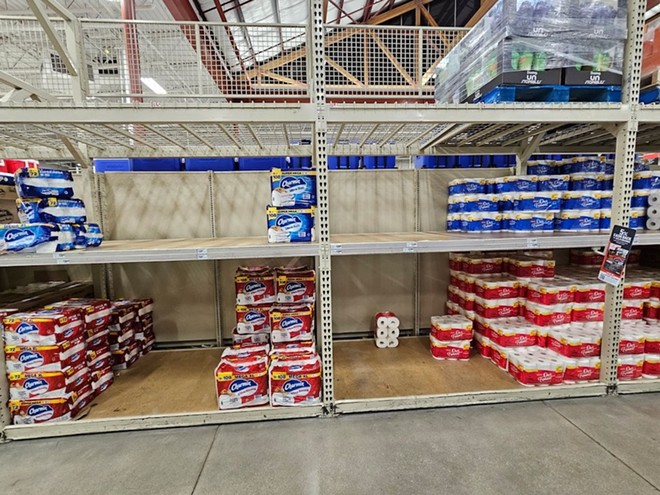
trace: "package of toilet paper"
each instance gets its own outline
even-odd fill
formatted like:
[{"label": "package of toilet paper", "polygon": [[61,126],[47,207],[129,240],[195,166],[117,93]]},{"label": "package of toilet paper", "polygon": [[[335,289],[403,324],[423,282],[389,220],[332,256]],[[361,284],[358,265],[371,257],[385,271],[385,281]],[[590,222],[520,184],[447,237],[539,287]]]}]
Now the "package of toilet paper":
[{"label": "package of toilet paper", "polygon": [[7,377],[9,385],[9,392],[10,400],[69,398],[71,394],[80,392],[81,389],[90,383],[90,373],[84,363],[75,368],[69,367],[65,371],[55,372],[16,372],[8,373]]},{"label": "package of toilet paper", "polygon": [[6,367],[8,372],[61,372],[70,367],[86,363],[85,339],[81,336],[72,341],[61,344],[45,346],[33,345],[9,345],[5,346]]},{"label": "package of toilet paper", "polygon": [[526,294],[527,300],[540,304],[548,305],[568,303],[573,302],[576,288],[570,281],[562,279],[550,279],[541,281],[530,281],[527,285],[527,290]]},{"label": "package of toilet paper", "polygon": [[493,232],[500,232],[501,228],[502,214],[493,212],[489,212],[485,213],[463,213],[461,219],[461,230],[470,233]]},{"label": "package of toilet paper", "polygon": [[13,424],[20,425],[29,424],[52,423],[56,422],[67,421],[71,419],[71,403],[70,399],[63,399],[20,400],[15,400],[9,401],[9,409],[13,419]]},{"label": "package of toilet paper", "polygon": [[520,347],[533,346],[537,344],[537,326],[533,325],[528,322],[514,322],[501,324],[496,321],[491,324],[490,340],[494,343],[501,347]]},{"label": "package of toilet paper", "polygon": [[275,355],[270,367],[269,374],[272,406],[295,406],[316,405],[321,403],[322,379],[321,369],[322,365],[320,358],[317,353],[301,353],[297,354],[281,354]]},{"label": "package of toilet paper", "polygon": [[281,243],[312,242],[314,239],[314,207],[299,209],[286,209],[269,206],[267,210],[268,243]]},{"label": "package of toilet paper", "polygon": [[277,270],[277,303],[312,303],[315,301],[316,289],[316,279],[314,270],[302,270],[292,271],[286,270]]},{"label": "package of toilet paper", "polygon": [[270,342],[270,333],[268,332],[257,333],[247,334],[242,334],[238,333],[235,327],[232,332],[232,343],[239,346],[247,344],[264,344]]},{"label": "package of toilet paper", "polygon": [[486,194],[486,179],[456,179],[449,182],[449,195],[464,194]]},{"label": "package of toilet paper", "polygon": [[537,182],[539,191],[568,191],[570,182],[570,175],[540,175]]},{"label": "package of toilet paper", "polygon": [[473,255],[466,255],[461,258],[461,266],[462,271],[472,275],[497,274],[502,272],[503,258],[495,256]]},{"label": "package of toilet paper", "polygon": [[74,235],[70,226],[45,223],[33,223],[29,224],[0,224],[0,252],[4,250],[9,251],[18,251],[30,253],[53,253],[59,251],[65,251],[73,249]]},{"label": "package of toilet paper", "polygon": [[469,360],[470,354],[471,340],[455,341],[442,341],[437,339],[432,335],[430,335],[430,348],[432,357],[437,360],[458,360],[460,361]]},{"label": "package of toilet paper", "polygon": [[316,172],[312,170],[289,170],[283,171],[279,168],[271,169],[271,193],[272,205],[275,207],[290,207],[307,208],[312,206],[316,206],[317,201],[316,196]]},{"label": "package of toilet paper", "polygon": [[236,301],[237,305],[271,304],[276,302],[276,297],[277,289],[275,272],[270,268],[263,266],[243,266],[238,268],[234,279],[235,283]]},{"label": "package of toilet paper", "polygon": [[618,357],[617,374],[617,378],[622,381],[628,381],[638,379],[642,377],[645,359],[645,355],[622,355]]},{"label": "package of toilet paper", "polygon": [[83,249],[91,247],[97,247],[101,245],[103,240],[103,234],[99,225],[94,223],[87,223],[83,224],[71,224],[75,238],[74,243],[74,249]]},{"label": "package of toilet paper", "polygon": [[566,367],[564,375],[564,383],[583,383],[587,382],[598,381],[600,377],[601,362],[600,357],[582,358],[570,358],[562,357]]},{"label": "package of toilet paper", "polygon": [[521,306],[521,300],[517,298],[490,300],[477,297],[475,299],[475,313],[484,318],[502,318],[514,316],[518,316]]},{"label": "package of toilet paper", "polygon": [[632,276],[623,283],[623,296],[624,300],[631,299],[640,300],[645,300],[651,298],[651,291],[652,283],[650,280],[632,279]]},{"label": "package of toilet paper", "polygon": [[518,350],[514,350],[508,353],[508,370],[512,377],[521,384],[527,386],[540,386],[558,384],[562,383],[564,375],[565,366],[562,360],[558,356],[553,356],[544,349],[530,351]]},{"label": "package of toilet paper", "polygon": [[566,191],[562,193],[562,199],[561,206],[562,210],[595,210],[601,208],[601,191]]},{"label": "package of toilet paper", "polygon": [[245,358],[263,356],[267,356],[270,350],[270,345],[267,343],[259,344],[243,343],[245,344],[231,346],[224,349],[220,358],[226,358],[230,357],[237,358]]},{"label": "package of toilet paper", "polygon": [[605,306],[604,302],[589,302],[585,303],[577,302],[573,304],[572,313],[572,322],[586,322],[603,321],[604,317]]},{"label": "package of toilet paper", "polygon": [[74,309],[58,308],[51,310],[40,310],[13,314],[3,319],[4,333],[4,340],[7,345],[36,345],[47,346],[70,342],[83,334],[84,322],[80,311]]},{"label": "package of toilet paper", "polygon": [[544,305],[535,303],[528,300],[524,306],[524,317],[530,322],[536,325],[543,326],[552,326],[569,324],[571,321],[571,317],[573,304],[569,303],[563,304]]},{"label": "package of toilet paper", "polygon": [[264,333],[269,333],[271,329],[270,318],[270,311],[272,306],[265,304],[263,305],[238,305],[235,307],[236,319],[236,332],[243,335],[247,334]]},{"label": "package of toilet paper", "polygon": [[627,327],[623,326],[621,329],[620,333],[619,354],[645,354],[645,345],[646,333],[644,327],[640,326]]},{"label": "package of toilet paper", "polygon": [[602,189],[602,176],[598,174],[571,174],[570,190],[575,191],[598,191]]},{"label": "package of toilet paper", "polygon": [[431,334],[436,340],[443,341],[462,341],[472,339],[473,333],[473,323],[467,318],[463,316],[451,316],[431,316]]},{"label": "package of toilet paper", "polygon": [[570,328],[572,330],[560,330],[556,329],[548,332],[548,336],[547,345],[549,349],[557,353],[570,358],[580,357],[595,357],[600,356],[601,332],[594,330]]},{"label": "package of toilet paper", "polygon": [[485,299],[506,299],[519,297],[520,286],[521,284],[517,279],[508,275],[499,275],[495,277],[486,279],[482,278],[476,279],[474,289],[476,296]]},{"label": "package of toilet paper", "polygon": [[649,379],[655,379],[660,378],[660,354],[645,354],[642,372],[642,377]]},{"label": "package of toilet paper", "polygon": [[21,168],[15,174],[15,180],[17,192],[20,198],[58,198],[67,199],[74,197],[73,182],[73,178],[71,173],[67,171],[39,168],[40,169],[26,168]]},{"label": "package of toilet paper", "polygon": [[41,199],[17,199],[17,206],[19,218],[22,223],[47,223],[76,224],[85,223],[87,220],[85,206],[82,200],[76,199],[43,198]]},{"label": "package of toilet paper", "polygon": [[224,410],[267,405],[269,401],[268,372],[268,359],[266,355],[244,357],[234,357],[230,356],[222,358],[215,370],[216,394],[219,409]]},{"label": "package of toilet paper", "polygon": [[563,211],[555,217],[555,230],[562,232],[598,232],[600,228],[600,209],[596,210],[569,210]]},{"label": "package of toilet paper", "polygon": [[474,342],[475,348],[477,352],[481,357],[489,359],[491,351],[491,340],[487,337],[481,334],[475,332],[474,337]]},{"label": "package of toilet paper", "polygon": [[292,306],[277,306],[272,308],[270,313],[271,329],[271,339],[273,343],[278,342],[309,341],[314,339],[314,311],[312,306],[307,304]]}]

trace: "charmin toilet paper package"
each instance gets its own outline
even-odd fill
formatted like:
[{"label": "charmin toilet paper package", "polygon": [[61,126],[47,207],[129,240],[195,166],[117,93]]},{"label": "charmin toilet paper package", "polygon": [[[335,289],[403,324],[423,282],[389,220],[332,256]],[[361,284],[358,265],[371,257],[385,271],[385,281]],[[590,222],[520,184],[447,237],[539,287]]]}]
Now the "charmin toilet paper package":
[{"label": "charmin toilet paper package", "polygon": [[430,334],[431,353],[433,358],[437,360],[468,360],[470,357],[471,340],[455,341],[444,341],[438,340]]},{"label": "charmin toilet paper package", "polygon": [[5,346],[5,351],[6,367],[8,372],[23,372],[27,371],[50,372],[62,371],[69,367],[85,362],[86,356],[84,337],[80,336],[72,341],[54,345],[45,346],[24,344],[20,345],[9,345]]},{"label": "charmin toilet paper package", "polygon": [[41,199],[17,199],[17,205],[19,218],[22,223],[50,223],[73,224],[83,224],[87,222],[85,206],[82,200],[74,199],[43,198]]},{"label": "charmin toilet paper package", "polygon": [[17,192],[20,198],[57,198],[68,199],[74,197],[73,182],[73,178],[70,172],[61,170],[22,168],[15,173],[15,180]]},{"label": "charmin toilet paper package", "polygon": [[103,234],[99,225],[94,223],[85,223],[81,224],[71,224],[75,238],[74,241],[74,249],[83,249],[93,247],[98,247],[102,244],[103,238]]},{"label": "charmin toilet paper package", "polygon": [[47,306],[45,309],[52,310],[59,308],[65,308],[71,310],[78,310],[82,312],[84,323],[84,330],[91,330],[105,328],[109,324],[112,313],[112,306],[110,300],[100,299],[90,299],[74,298]]},{"label": "charmin toilet paper package", "polygon": [[17,425],[28,424],[37,424],[49,422],[49,423],[67,421],[71,419],[71,401],[68,399],[45,399],[43,400],[15,400],[9,401],[9,408],[13,418],[13,423]]},{"label": "charmin toilet paper package", "polygon": [[314,239],[314,225],[315,211],[314,207],[299,209],[283,209],[270,206],[267,210],[268,243],[281,243],[312,242]]},{"label": "charmin toilet paper package", "polygon": [[76,368],[69,367],[65,372],[16,372],[8,374],[10,400],[46,399],[61,398],[66,398],[70,397],[72,393],[76,393],[89,384],[90,380],[90,372],[84,364]]},{"label": "charmin toilet paper package", "polygon": [[312,303],[315,301],[316,289],[316,279],[314,270],[305,270],[289,271],[280,269],[277,273],[277,303]]},{"label": "charmin toilet paper package", "polygon": [[314,339],[314,311],[311,305],[305,304],[294,306],[277,306],[272,309],[270,313],[271,327],[271,338],[273,342],[309,341]]},{"label": "charmin toilet paper package", "polygon": [[271,193],[272,205],[275,207],[305,207],[316,206],[316,172],[312,170],[283,170],[276,168],[271,170]]},{"label": "charmin toilet paper package", "polygon": [[281,354],[274,357],[269,369],[269,376],[272,406],[293,406],[316,405],[321,403],[322,378],[321,373],[321,358],[316,354],[302,353],[300,354]]},{"label": "charmin toilet paper package", "polygon": [[224,349],[221,358],[233,357],[238,358],[245,358],[263,355],[268,355],[271,348],[267,342],[263,344],[249,344],[235,345]]},{"label": "charmin toilet paper package", "polygon": [[238,333],[235,327],[232,332],[232,341],[234,345],[255,344],[262,344],[270,342],[270,333],[266,332],[246,334],[242,334]]},{"label": "charmin toilet paper package", "polygon": [[236,273],[235,278],[236,302],[240,305],[269,304],[275,303],[277,290],[276,279],[274,271],[268,267],[257,266],[253,267],[239,267]]},{"label": "charmin toilet paper package", "polygon": [[17,313],[7,317],[3,320],[5,344],[10,345],[37,345],[46,346],[69,342],[82,334],[84,322],[80,312],[66,309],[54,309],[52,310],[43,310],[21,313]]},{"label": "charmin toilet paper package", "polygon": [[73,249],[75,238],[73,230],[71,226],[62,224],[62,225],[47,223],[32,223],[28,224],[6,224],[0,225],[0,251],[5,250],[12,252],[19,251],[26,253],[52,253],[60,251],[67,251]]},{"label": "charmin toilet paper package", "polygon": [[268,358],[266,354],[245,357],[235,357],[229,356],[222,358],[215,370],[216,394],[219,410],[268,405],[270,399],[268,383]]},{"label": "charmin toilet paper package", "polygon": [[235,309],[236,315],[236,334],[242,334],[269,333],[271,329],[270,318],[270,311],[272,306],[268,305],[250,305],[252,306],[237,305]]},{"label": "charmin toilet paper package", "polygon": [[269,355],[271,359],[274,359],[281,355],[297,355],[301,354],[314,355],[316,354],[316,345],[314,341],[298,341],[294,342],[283,342],[273,343],[270,350]]}]

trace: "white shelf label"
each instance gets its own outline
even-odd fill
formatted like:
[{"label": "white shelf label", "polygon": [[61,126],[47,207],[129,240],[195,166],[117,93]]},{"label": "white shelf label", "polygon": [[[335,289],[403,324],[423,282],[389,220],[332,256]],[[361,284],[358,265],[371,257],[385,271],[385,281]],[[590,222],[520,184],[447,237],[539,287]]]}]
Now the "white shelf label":
[{"label": "white shelf label", "polygon": [[527,248],[530,249],[535,249],[539,248],[539,243],[538,238],[528,238],[527,241]]},{"label": "white shelf label", "polygon": [[403,248],[403,252],[406,253],[412,253],[416,252],[417,246],[417,242],[407,242],[405,247]]},{"label": "white shelf label", "polygon": [[332,244],[331,247],[331,253],[332,255],[341,254],[342,252],[342,245],[340,244]]},{"label": "white shelf label", "polygon": [[208,249],[197,249],[197,259],[200,260],[208,260],[209,258],[208,253]]},{"label": "white shelf label", "polygon": [[72,263],[68,256],[64,253],[57,253],[57,252],[53,254],[54,261],[55,259],[56,264],[60,265],[64,264],[68,264]]}]

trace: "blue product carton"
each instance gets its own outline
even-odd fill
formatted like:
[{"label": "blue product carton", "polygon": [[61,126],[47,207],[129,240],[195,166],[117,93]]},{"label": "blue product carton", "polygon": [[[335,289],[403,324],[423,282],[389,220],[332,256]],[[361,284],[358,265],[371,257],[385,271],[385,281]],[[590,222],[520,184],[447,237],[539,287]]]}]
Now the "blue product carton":
[{"label": "blue product carton", "polygon": [[648,202],[649,196],[653,190],[647,189],[641,189],[632,191],[631,203],[630,204],[631,208],[645,208],[649,206]]},{"label": "blue product carton", "polygon": [[16,200],[19,218],[22,223],[58,223],[62,224],[85,223],[87,220],[85,206],[83,201],[79,199],[69,199],[45,198],[43,199],[20,199]]},{"label": "blue product carton", "polygon": [[15,185],[15,181],[14,174],[7,173],[1,172],[0,175],[0,186],[13,186]]},{"label": "blue product carton", "polygon": [[448,213],[459,213],[463,212],[464,207],[465,203],[465,194],[456,194],[448,197]]},{"label": "blue product carton", "polygon": [[485,194],[487,188],[485,179],[456,179],[449,182],[449,195],[458,194]]},{"label": "blue product carton", "polygon": [[283,209],[270,206],[267,209],[268,243],[285,243],[312,242],[314,239],[314,207],[301,209]]},{"label": "blue product carton", "polygon": [[513,186],[513,190],[521,192],[532,191],[537,191],[537,187],[538,177],[533,175],[529,175],[527,176],[517,176],[512,178]]},{"label": "blue product carton", "polygon": [[599,230],[602,232],[609,232],[611,225],[611,209],[601,209],[600,215]]},{"label": "blue product carton", "polygon": [[570,189],[576,191],[583,191],[588,190],[592,191],[597,190],[601,190],[602,184],[602,176],[598,174],[573,174],[571,177],[571,185]]},{"label": "blue product carton", "polygon": [[645,229],[647,221],[647,208],[632,208],[630,214],[629,227],[633,229]]},{"label": "blue product carton", "polygon": [[502,228],[511,232],[522,233],[528,233],[533,231],[532,222],[533,214],[528,212],[511,212],[503,214]]},{"label": "blue product carton", "polygon": [[538,191],[565,191],[569,190],[570,179],[570,175],[542,175],[538,177],[537,185]]},{"label": "blue product carton", "polygon": [[600,210],[574,210],[570,211],[564,211],[555,217],[555,229],[562,232],[597,232],[600,228]]},{"label": "blue product carton", "polygon": [[614,175],[609,174],[611,175],[602,175],[600,176],[601,184],[601,190],[604,191],[611,191],[613,190],[614,182]]},{"label": "blue product carton", "polygon": [[550,232],[554,231],[555,225],[555,213],[533,212],[531,222],[532,231]]},{"label": "blue product carton", "polygon": [[466,212],[497,212],[499,209],[499,198],[497,195],[489,194],[467,194],[464,196],[465,200],[461,211]]},{"label": "blue product carton", "polygon": [[[55,224],[39,223],[32,223],[30,224],[8,224],[0,225],[0,247],[12,252],[49,253],[71,249],[73,244],[73,234],[70,226],[59,226]],[[61,230],[63,235],[60,241],[60,236]]]},{"label": "blue product carton", "polygon": [[462,230],[461,223],[461,213],[448,213],[447,218],[447,231],[452,232],[459,232]]},{"label": "blue product carton", "polygon": [[502,220],[502,215],[498,213],[487,212],[485,213],[467,213],[462,215],[461,220],[461,227],[462,231],[470,233],[491,232],[500,232],[502,228],[501,224]]},{"label": "blue product carton", "polygon": [[562,193],[562,201],[561,206],[562,210],[586,210],[601,209],[601,191],[566,191]]},{"label": "blue product carton", "polygon": [[316,206],[317,201],[316,194],[316,171],[289,170],[283,171],[278,168],[271,170],[271,192],[272,206],[279,207],[305,207]]},{"label": "blue product carton", "polygon": [[635,173],[633,179],[633,189],[637,190],[640,189],[660,189],[660,172],[656,171],[644,171]]},{"label": "blue product carton", "polygon": [[15,178],[17,193],[20,198],[47,198],[51,197],[67,199],[72,198],[74,194],[72,174],[68,171],[48,169],[41,168],[37,169],[31,169],[21,168],[15,174]]},{"label": "blue product carton", "polygon": [[84,249],[90,247],[97,247],[101,245],[103,239],[103,235],[100,226],[94,223],[90,223],[86,224],[75,224],[71,225],[75,236],[74,243],[74,249]]},{"label": "blue product carton", "polygon": [[613,193],[612,191],[602,191],[600,192],[601,204],[601,209],[611,209],[612,207]]},{"label": "blue product carton", "polygon": [[518,212],[523,211],[536,211],[559,212],[561,209],[561,200],[560,202],[561,193],[557,191],[545,191],[541,192],[520,192],[514,200],[514,204],[513,209]]}]

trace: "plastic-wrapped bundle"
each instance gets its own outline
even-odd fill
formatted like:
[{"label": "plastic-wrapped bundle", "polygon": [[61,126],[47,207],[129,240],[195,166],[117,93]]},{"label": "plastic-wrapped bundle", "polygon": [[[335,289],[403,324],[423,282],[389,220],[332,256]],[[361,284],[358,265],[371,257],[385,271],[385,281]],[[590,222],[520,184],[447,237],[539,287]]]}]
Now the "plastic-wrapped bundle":
[{"label": "plastic-wrapped bundle", "polygon": [[67,251],[74,248],[74,233],[71,225],[43,223],[34,223],[32,224],[10,224],[0,225],[0,251],[18,251],[36,253],[50,253],[58,251]]},{"label": "plastic-wrapped bundle", "polygon": [[85,223],[87,220],[85,206],[82,200],[78,199],[68,199],[46,198],[44,199],[18,199],[17,204],[19,219],[24,223],[61,223],[72,224]]},{"label": "plastic-wrapped bundle", "polygon": [[83,249],[89,247],[97,247],[101,245],[103,238],[103,234],[99,225],[94,223],[86,223],[82,224],[75,224],[71,226],[75,235],[74,245],[75,249]]},{"label": "plastic-wrapped bundle", "polygon": [[50,198],[48,197],[68,199],[74,196],[72,175],[69,171],[46,169],[27,169],[23,168],[18,170],[15,175],[16,188],[19,197],[24,198]]}]

